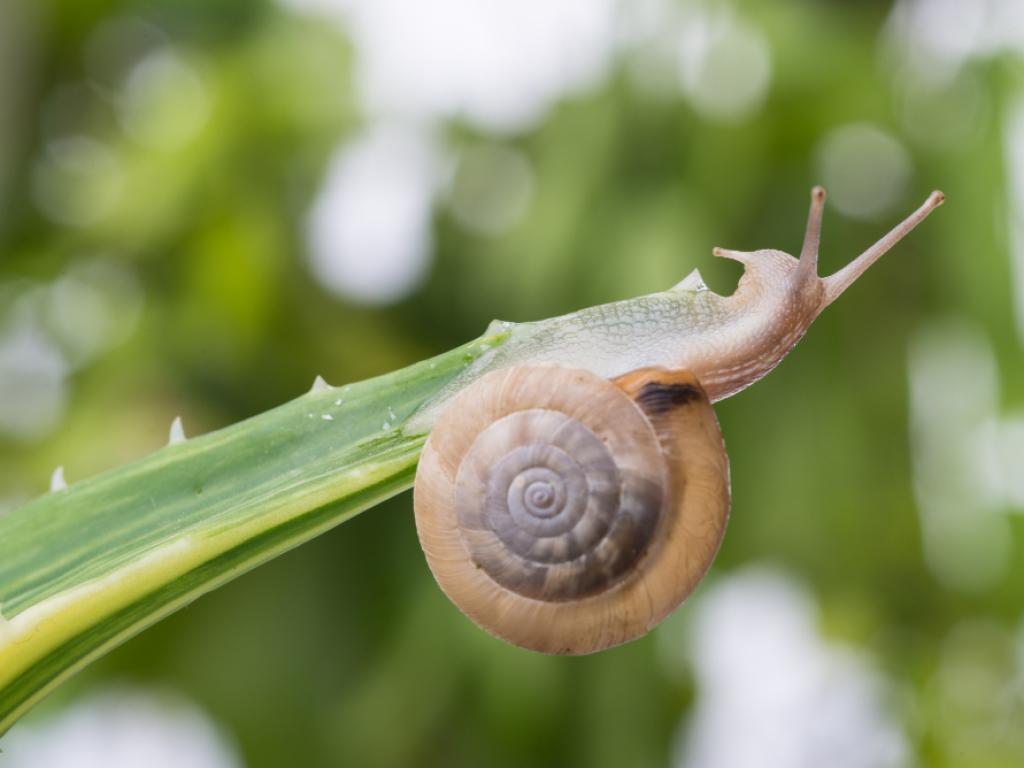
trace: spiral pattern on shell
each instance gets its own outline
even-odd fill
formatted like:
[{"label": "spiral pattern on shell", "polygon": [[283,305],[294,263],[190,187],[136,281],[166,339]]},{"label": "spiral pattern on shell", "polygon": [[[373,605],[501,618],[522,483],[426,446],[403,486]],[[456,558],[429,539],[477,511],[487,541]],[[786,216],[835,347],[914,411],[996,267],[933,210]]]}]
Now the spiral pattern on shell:
[{"label": "spiral pattern on shell", "polygon": [[585,653],[619,644],[648,631],[692,590],[717,552],[728,513],[728,465],[716,419],[704,391],[690,374],[647,368],[611,382],[584,370],[549,366],[522,366],[491,372],[458,394],[440,415],[421,456],[414,492],[417,531],[431,569],[443,590],[462,611],[488,631],[522,647],[553,653]]},{"label": "spiral pattern on shell", "polygon": [[524,596],[544,600],[573,600],[601,591],[621,580],[644,554],[657,527],[666,487],[655,437],[638,429],[628,431],[633,438],[620,447],[622,459],[644,453],[650,464],[641,467],[632,461],[616,461],[607,433],[596,433],[579,419],[557,411],[532,409],[511,413],[482,430],[461,462],[456,481],[455,503],[460,533],[475,563],[500,584]]}]

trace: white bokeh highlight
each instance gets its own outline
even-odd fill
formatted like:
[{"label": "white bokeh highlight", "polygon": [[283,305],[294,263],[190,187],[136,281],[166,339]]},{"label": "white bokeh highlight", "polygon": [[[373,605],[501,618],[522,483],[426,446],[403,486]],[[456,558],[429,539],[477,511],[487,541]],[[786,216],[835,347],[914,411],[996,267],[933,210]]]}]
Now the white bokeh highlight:
[{"label": "white bokeh highlight", "polygon": [[68,396],[66,378],[68,367],[61,350],[37,325],[27,320],[19,320],[0,333],[0,436],[23,441],[36,440],[46,435],[56,427],[64,413]]},{"label": "white bokeh highlight", "polygon": [[144,299],[138,280],[129,268],[112,260],[93,258],[76,261],[51,283],[13,281],[0,283],[0,437],[30,442],[44,438],[58,426],[66,410],[69,394],[70,374],[126,339],[134,332],[142,312]]},{"label": "white bokeh highlight", "polygon": [[365,113],[370,117],[411,118],[418,121],[456,118],[465,120],[485,130],[501,132],[520,131],[536,123],[551,106],[566,95],[598,86],[603,79],[614,47],[614,0],[562,0],[554,4],[533,0],[437,0],[427,4],[412,0],[288,0],[287,4],[301,10],[324,13],[338,21],[351,37],[356,49],[356,87]]},{"label": "white bokeh highlight", "polygon": [[428,273],[432,250],[432,215],[435,192],[442,179],[442,156],[426,133],[397,124],[376,124],[366,133],[341,149],[331,162],[309,216],[307,237],[312,272],[327,289],[343,298],[370,304],[396,301],[416,288]]},{"label": "white bokeh highlight", "polygon": [[0,742],[2,764],[7,768],[175,768],[241,768],[243,763],[234,746],[219,728],[196,706],[178,695],[141,689],[117,688],[93,694],[78,701],[51,719],[16,725]]},{"label": "white bokeh highlight", "polygon": [[952,590],[974,592],[992,588],[1005,577],[1013,554],[1012,528],[1005,513],[1020,502],[1020,477],[1024,477],[1024,453],[1018,451],[1024,435],[1024,414],[1000,414],[999,374],[993,351],[985,334],[961,321],[950,319],[922,328],[912,340],[908,357],[910,396],[910,434],[914,491],[920,518],[922,541],[926,562],[938,580]]},{"label": "white bokeh highlight", "polygon": [[[570,0],[554,4],[508,0],[441,0],[427,5],[410,0],[286,0],[292,8],[329,17],[346,31],[356,48],[356,88],[363,111],[370,123],[365,134],[339,149],[310,212],[307,242],[313,275],[334,295],[361,303],[379,304],[397,301],[415,290],[427,275],[432,255],[431,218],[442,184],[444,160],[433,139],[441,123],[458,119],[492,133],[517,133],[534,126],[562,97],[597,87],[603,80],[614,49],[614,0]],[[492,235],[510,228],[525,210],[532,187],[532,173],[519,158],[491,156],[490,161],[503,162],[508,183],[484,200],[469,201],[456,190],[452,203],[456,219],[471,231]],[[482,159],[469,153],[469,164]]]},{"label": "white bokeh highlight", "polygon": [[908,76],[921,83],[938,84],[952,80],[971,59],[996,55],[1004,51],[1024,49],[1024,5],[1018,0],[896,0],[887,24],[886,35],[890,57],[906,68]]},{"label": "white bokeh highlight", "polygon": [[866,123],[855,123],[842,126],[832,131],[823,139],[817,151],[819,171],[824,186],[829,190],[830,204],[847,216],[862,219],[875,219],[887,214],[904,199],[912,173],[912,163],[909,154],[899,141],[876,126]]},{"label": "white bokeh highlight", "polygon": [[784,768],[826,766],[833,768],[896,768],[907,764],[908,744],[902,727],[889,709],[887,683],[865,655],[852,647],[825,640],[817,626],[818,618],[814,600],[802,586],[776,570],[752,566],[705,589],[694,608],[690,642],[698,693],[694,708],[680,733],[675,764],[678,768]]},{"label": "white bokeh highlight", "polygon": [[684,94],[703,117],[716,121],[735,122],[746,118],[760,106],[767,94],[771,79],[771,56],[767,41],[757,28],[739,16],[727,4],[711,9],[695,4],[680,24],[678,47],[680,85]]},{"label": "white bokeh highlight", "polygon": [[[563,0],[555,4],[533,0],[438,0],[428,5],[411,0],[279,0],[296,11],[320,16],[340,26],[352,41],[355,53],[355,89],[368,124],[366,135],[340,149],[313,206],[307,238],[313,275],[336,296],[364,303],[397,302],[421,284],[432,255],[428,220],[442,187],[417,157],[411,169],[402,169],[378,152],[379,134],[405,133],[400,143],[430,146],[445,123],[463,123],[498,138],[521,134],[535,127],[559,101],[598,90],[619,55],[642,61],[653,47],[669,66],[673,93],[687,98],[705,119],[730,123],[753,115],[769,91],[772,60],[766,36],[728,5],[691,2],[681,8],[661,0],[627,4],[618,0]],[[511,229],[527,209],[535,181],[527,157],[495,147],[455,150],[462,173],[448,199],[456,222],[474,234],[496,236]],[[497,177],[491,185],[479,185],[480,169],[489,167]],[[482,187],[482,196],[467,194],[466,187]]]}]

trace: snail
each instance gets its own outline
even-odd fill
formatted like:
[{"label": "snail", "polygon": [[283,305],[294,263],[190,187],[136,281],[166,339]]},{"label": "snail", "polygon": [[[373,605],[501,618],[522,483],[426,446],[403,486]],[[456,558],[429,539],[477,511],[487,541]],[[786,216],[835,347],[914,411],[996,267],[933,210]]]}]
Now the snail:
[{"label": "snail", "polygon": [[412,421],[432,428],[421,457],[414,486],[415,526],[430,569],[444,592],[467,616],[488,632],[515,645],[545,653],[586,654],[623,644],[650,631],[694,590],[719,550],[730,511],[729,463],[712,403],[740,391],[770,372],[799,340],[816,317],[881,256],[944,201],[935,191],[916,211],[839,272],[821,279],[816,272],[825,191],[814,187],[800,259],[772,249],[746,253],[716,248],[715,255],[740,261],[746,268],[733,295],[723,297],[708,290],[696,270],[671,290],[537,323],[505,324],[509,338]]}]

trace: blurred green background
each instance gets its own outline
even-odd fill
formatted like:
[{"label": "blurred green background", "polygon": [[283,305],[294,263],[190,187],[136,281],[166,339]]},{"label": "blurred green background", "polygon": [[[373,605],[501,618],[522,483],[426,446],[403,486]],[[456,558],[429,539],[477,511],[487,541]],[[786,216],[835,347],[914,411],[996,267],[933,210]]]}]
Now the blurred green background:
[{"label": "blurred green background", "polygon": [[9,765],[411,766],[1019,766],[1024,764],[1024,174],[1024,8],[1018,0],[772,1],[459,0],[0,1],[0,511],[41,493],[58,464],[71,483],[159,448],[179,413],[189,434],[207,433],[303,393],[317,373],[339,385],[405,366],[477,336],[492,318],[526,321],[668,287],[698,266],[713,291],[731,293],[740,267],[710,257],[711,247],[799,249],[811,185],[829,188],[821,271],[834,272],[940,187],[948,203],[823,315],[793,354],[766,381],[716,406],[732,459],[734,511],[723,549],[699,593],[649,637],[591,658],[549,658],[508,647],[474,628],[438,591],[419,552],[407,493],[196,602],[82,672],[0,742]]}]

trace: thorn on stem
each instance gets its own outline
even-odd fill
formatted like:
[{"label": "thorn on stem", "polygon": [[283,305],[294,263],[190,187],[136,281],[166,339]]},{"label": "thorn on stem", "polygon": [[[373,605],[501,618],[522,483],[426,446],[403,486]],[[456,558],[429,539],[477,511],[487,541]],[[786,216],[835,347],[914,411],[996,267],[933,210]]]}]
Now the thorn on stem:
[{"label": "thorn on stem", "polygon": [[170,426],[169,433],[168,445],[173,445],[185,442],[187,438],[183,426],[182,420],[180,416],[177,416],[172,422]]},{"label": "thorn on stem", "polygon": [[55,493],[65,490],[69,487],[64,476],[64,468],[63,465],[56,467],[51,476],[50,487],[50,492]]}]

